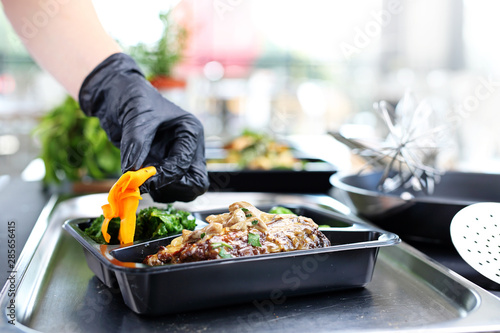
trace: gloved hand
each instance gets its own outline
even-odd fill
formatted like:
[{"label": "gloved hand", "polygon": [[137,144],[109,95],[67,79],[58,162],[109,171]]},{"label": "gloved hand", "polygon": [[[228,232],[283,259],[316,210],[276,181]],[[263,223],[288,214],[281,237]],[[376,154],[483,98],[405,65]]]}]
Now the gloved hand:
[{"label": "gloved hand", "polygon": [[80,106],[86,115],[99,117],[101,125],[114,145],[120,148],[122,172],[136,169],[151,165],[156,167],[158,173],[141,186],[141,192],[149,192],[153,200],[160,202],[191,201],[206,191],[209,185],[204,155],[204,136],[202,124],[197,118],[164,98],[144,77],[134,60],[124,53],[116,53],[107,58],[92,71],[85,79],[79,93]]}]

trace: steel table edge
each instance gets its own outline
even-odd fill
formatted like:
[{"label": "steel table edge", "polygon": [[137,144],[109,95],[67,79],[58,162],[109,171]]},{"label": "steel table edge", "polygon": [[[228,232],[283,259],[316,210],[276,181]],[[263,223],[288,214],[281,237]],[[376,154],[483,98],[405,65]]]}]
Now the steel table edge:
[{"label": "steel table edge", "polygon": [[[32,259],[48,226],[50,216],[59,201],[59,196],[55,194],[50,197],[50,198],[42,210],[27,240],[25,245],[16,261],[15,267],[13,271],[15,279],[14,278],[15,294],[17,292],[18,287],[21,283]],[[15,296],[10,296],[10,278],[5,283],[0,293],[0,308],[5,310],[1,312],[0,321],[0,331],[5,332],[38,332],[18,322],[17,317],[14,319],[15,324],[10,323],[11,319],[7,306]]]}]

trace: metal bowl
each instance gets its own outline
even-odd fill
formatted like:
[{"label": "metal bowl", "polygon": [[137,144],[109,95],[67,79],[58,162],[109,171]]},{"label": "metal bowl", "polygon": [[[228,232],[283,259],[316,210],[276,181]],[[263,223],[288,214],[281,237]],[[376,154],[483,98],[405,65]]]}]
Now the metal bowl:
[{"label": "metal bowl", "polygon": [[385,194],[376,188],[381,176],[381,171],[355,175],[338,173],[329,178],[333,188],[333,196],[347,205],[358,215],[385,229],[398,234],[402,239],[452,245],[449,228],[452,218],[461,209],[468,205],[479,202],[500,202],[500,174],[469,173],[461,172],[446,172],[437,183],[433,194],[425,194],[424,192],[401,189]]}]

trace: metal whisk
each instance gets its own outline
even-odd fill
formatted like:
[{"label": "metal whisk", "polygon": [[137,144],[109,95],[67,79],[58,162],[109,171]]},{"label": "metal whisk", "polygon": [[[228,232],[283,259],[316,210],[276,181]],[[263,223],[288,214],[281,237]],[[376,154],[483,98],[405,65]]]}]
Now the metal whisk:
[{"label": "metal whisk", "polygon": [[378,185],[379,191],[390,192],[400,188],[412,188],[416,191],[423,191],[430,194],[434,191],[435,184],[439,181],[441,173],[436,167],[437,155],[439,148],[439,139],[447,125],[435,126],[434,121],[434,115],[433,110],[427,101],[417,103],[412,93],[407,92],[394,109],[387,102],[383,101],[374,104],[375,109],[379,112],[388,131],[387,137],[379,142],[369,146],[342,136],[338,133],[331,133],[336,139],[348,145],[354,153],[363,158],[366,162],[359,172],[360,173],[369,168],[382,169],[382,175]]}]

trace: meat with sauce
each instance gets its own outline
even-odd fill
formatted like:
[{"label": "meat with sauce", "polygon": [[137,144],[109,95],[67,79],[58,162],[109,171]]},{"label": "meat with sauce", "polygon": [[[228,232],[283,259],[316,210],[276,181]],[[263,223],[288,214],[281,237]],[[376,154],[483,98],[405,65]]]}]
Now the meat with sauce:
[{"label": "meat with sauce", "polygon": [[240,257],[325,247],[330,245],[330,241],[320,232],[316,223],[311,218],[289,214],[271,214],[261,211],[247,202],[241,201],[229,205],[229,212],[218,215],[211,215],[206,218],[209,225],[201,229],[193,231],[183,230],[182,236],[175,239],[167,247],[161,247],[157,253],[146,257],[144,263],[153,266],[235,257]]}]

